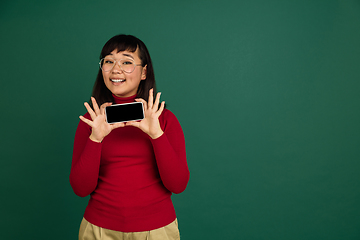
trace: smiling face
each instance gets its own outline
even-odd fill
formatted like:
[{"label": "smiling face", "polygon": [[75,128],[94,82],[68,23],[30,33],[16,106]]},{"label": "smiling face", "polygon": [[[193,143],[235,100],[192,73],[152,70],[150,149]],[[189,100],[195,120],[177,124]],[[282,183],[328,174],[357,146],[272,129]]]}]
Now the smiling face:
[{"label": "smiling face", "polygon": [[[135,67],[134,71],[131,73],[127,73],[123,71],[117,62],[114,67],[108,72],[102,71],[104,82],[106,86],[115,96],[120,97],[128,97],[132,96],[136,94],[141,81],[146,79],[146,66],[142,67],[141,65]],[[116,48],[107,56],[112,58],[116,60],[124,59],[128,59],[133,61],[137,64],[141,64],[141,59],[140,61],[138,49],[134,52],[126,51],[127,50],[118,52]]]}]

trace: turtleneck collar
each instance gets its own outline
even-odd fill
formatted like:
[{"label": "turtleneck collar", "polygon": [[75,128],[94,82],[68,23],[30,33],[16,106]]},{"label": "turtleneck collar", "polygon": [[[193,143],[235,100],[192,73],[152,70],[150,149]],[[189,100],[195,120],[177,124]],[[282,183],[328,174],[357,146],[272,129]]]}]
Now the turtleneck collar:
[{"label": "turtleneck collar", "polygon": [[114,99],[114,103],[117,104],[130,103],[135,101],[137,95],[136,94],[132,96],[123,98],[124,97],[119,97],[114,95],[113,93],[112,95]]}]

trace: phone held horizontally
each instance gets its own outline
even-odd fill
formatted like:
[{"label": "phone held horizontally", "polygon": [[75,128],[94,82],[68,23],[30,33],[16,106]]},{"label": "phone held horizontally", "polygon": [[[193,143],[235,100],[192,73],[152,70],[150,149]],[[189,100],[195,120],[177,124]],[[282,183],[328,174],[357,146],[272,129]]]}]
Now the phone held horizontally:
[{"label": "phone held horizontally", "polygon": [[112,105],[105,108],[106,117],[106,121],[110,124],[121,122],[136,121],[144,119],[144,113],[143,104],[140,102],[132,102],[134,103],[116,104]]}]

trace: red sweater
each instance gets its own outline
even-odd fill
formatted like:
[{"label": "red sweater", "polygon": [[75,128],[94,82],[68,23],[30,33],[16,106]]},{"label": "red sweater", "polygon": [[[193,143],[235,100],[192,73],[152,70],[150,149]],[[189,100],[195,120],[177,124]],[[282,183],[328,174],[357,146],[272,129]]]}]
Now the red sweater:
[{"label": "red sweater", "polygon": [[[161,127],[164,132],[162,136],[156,139],[152,139],[138,128],[130,126],[116,129],[103,139],[102,143],[96,143],[89,139],[92,128],[80,120],[75,136],[72,163],[70,178],[70,183],[75,193],[79,196],[84,197],[90,194],[90,199],[84,215],[85,219],[94,225],[108,229],[125,232],[147,231],[162,227],[174,221],[176,217],[171,198],[171,193],[179,193],[185,190],[189,179],[189,173],[186,158],[184,135],[180,125],[174,114],[165,108],[159,119]],[[135,96],[127,98],[119,98],[114,96],[115,103],[126,103],[134,101]],[[90,119],[88,112],[85,117]]]}]

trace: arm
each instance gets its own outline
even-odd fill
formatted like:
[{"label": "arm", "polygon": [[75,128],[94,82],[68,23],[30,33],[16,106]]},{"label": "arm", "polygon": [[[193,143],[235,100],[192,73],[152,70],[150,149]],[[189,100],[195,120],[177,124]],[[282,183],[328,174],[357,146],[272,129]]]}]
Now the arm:
[{"label": "arm", "polygon": [[167,110],[164,111],[165,102],[160,103],[160,97],[161,93],[157,93],[155,103],[153,100],[153,88],[149,92],[149,98],[147,103],[144,99],[135,99],[139,102],[142,102],[144,106],[145,118],[140,121],[127,122],[125,126],[134,126],[139,128],[149,136],[152,142],[160,176],[165,187],[170,191],[174,193],[180,193],[185,190],[187,184],[189,179],[189,172],[186,160],[185,142],[183,132],[179,123],[174,114]]},{"label": "arm", "polygon": [[87,196],[94,191],[97,185],[98,178],[100,165],[101,149],[102,144],[92,141],[89,137],[91,134],[91,127],[90,127],[81,120],[76,131],[74,143],[72,162],[71,170],[70,175],[70,183],[76,195],[83,197]]},{"label": "arm", "polygon": [[105,107],[111,105],[111,103],[105,103],[99,108],[95,99],[91,98],[93,105],[93,110],[88,103],[84,103],[88,113],[84,116],[80,116],[81,121],[78,126],[75,136],[71,171],[70,176],[70,183],[74,191],[78,196],[85,197],[94,191],[97,185],[99,173],[100,165],[102,141],[113,129],[124,126],[123,122],[110,125],[106,122],[105,111]]},{"label": "arm", "polygon": [[180,193],[184,191],[186,187],[189,180],[190,173],[189,172],[186,158],[185,141],[183,132],[179,122],[174,114],[167,110],[164,110],[162,118],[165,120],[161,127],[164,129],[164,133],[158,138],[152,140],[153,145],[158,168],[159,170],[160,176],[165,187],[170,191],[174,193]]}]

